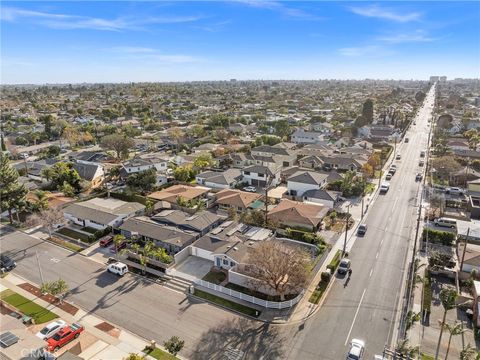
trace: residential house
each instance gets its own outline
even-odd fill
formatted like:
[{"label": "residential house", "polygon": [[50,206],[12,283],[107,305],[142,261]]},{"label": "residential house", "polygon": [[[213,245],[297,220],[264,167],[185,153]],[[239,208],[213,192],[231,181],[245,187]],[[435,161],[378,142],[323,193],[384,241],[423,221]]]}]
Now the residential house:
[{"label": "residential house", "polygon": [[296,151],[285,147],[279,144],[274,146],[264,145],[256,147],[251,150],[251,155],[255,157],[259,156],[260,157],[276,157],[277,161],[284,167],[292,166],[295,165],[297,159],[297,155]]},{"label": "residential house", "polygon": [[280,181],[280,169],[272,169],[266,166],[258,165],[254,165],[252,166],[246,167],[241,170],[244,184],[245,182],[252,186],[262,187],[271,186],[276,186]]},{"label": "residential house", "polygon": [[146,206],[135,202],[127,202],[112,198],[94,198],[86,201],[74,203],[69,205],[63,209],[64,217],[75,224],[85,227],[90,227],[95,229],[102,230],[108,227],[116,228],[122,224],[125,219],[135,216],[143,214]]},{"label": "residential house", "polygon": [[320,173],[311,171],[298,171],[290,176],[287,180],[288,195],[297,198],[302,199],[306,191],[311,190],[318,190],[324,188],[327,184],[328,174],[324,173]]},{"label": "residential house", "polygon": [[313,190],[308,190],[303,193],[302,199],[304,202],[320,204],[330,209],[334,208],[340,200],[341,196],[341,192],[334,191],[330,191],[325,189],[311,189]]},{"label": "residential house", "polygon": [[333,125],[331,123],[325,122],[318,122],[310,125],[311,130],[324,134],[324,135],[329,134],[331,133],[333,129]]},{"label": "residential house", "polygon": [[216,203],[221,211],[229,212],[229,209],[234,209],[237,213],[241,214],[250,209],[254,209],[263,208],[263,204],[260,200],[262,196],[256,193],[251,193],[238,190],[226,189],[222,190],[215,195],[216,199]]},{"label": "residential house", "polygon": [[299,165],[304,168],[316,169],[320,169],[323,168],[324,163],[321,157],[316,155],[310,155],[305,157],[304,157],[299,160]]},{"label": "residential house", "polygon": [[315,232],[320,229],[321,223],[329,209],[326,207],[316,204],[309,204],[286,199],[282,199],[280,203],[274,208],[268,212],[268,220],[278,223],[280,227],[285,228],[301,229],[303,230]]},{"label": "residential house", "polygon": [[291,136],[292,142],[296,143],[297,144],[313,144],[321,142],[324,140],[324,136],[322,133],[306,131],[304,129],[300,128],[295,130]]},{"label": "residential house", "polygon": [[102,165],[93,163],[74,162],[72,167],[76,170],[82,180],[88,182],[91,188],[97,188],[103,183],[105,176],[104,170]]},{"label": "residential house", "polygon": [[346,171],[353,170],[360,170],[365,163],[367,163],[368,159],[367,157],[359,155],[350,155],[338,154],[334,154],[329,156],[322,156],[321,158],[324,163],[324,169],[329,170],[335,169],[336,170],[342,170]]},{"label": "residential house", "polygon": [[182,230],[197,232],[201,236],[205,235],[208,232],[222,223],[225,219],[225,218],[211,212],[205,210],[197,212],[193,215],[183,211],[170,209],[162,211],[151,218],[153,221],[163,224],[173,226]]},{"label": "residential house", "polygon": [[120,172],[120,177],[126,177],[131,174],[151,169],[155,169],[157,171],[165,171],[168,167],[168,163],[166,160],[158,158],[156,159],[150,159],[134,158],[122,164],[122,168]]},{"label": "residential house", "polygon": [[237,169],[232,168],[222,172],[212,171],[206,171],[201,173],[196,176],[196,180],[197,184],[211,188],[216,189],[223,189],[234,188],[237,184],[241,183],[243,178],[241,171]]},{"label": "residential house", "polygon": [[129,239],[134,235],[144,241],[152,241],[156,246],[163,247],[169,255],[173,255],[184,249],[186,247],[194,242],[199,235],[199,233],[192,231],[187,231],[157,222],[145,216],[141,216],[127,219],[120,227],[122,234]]},{"label": "residential house", "polygon": [[174,185],[165,189],[151,193],[148,197],[155,200],[165,201],[171,204],[177,204],[180,198],[187,201],[194,201],[198,200],[205,199],[210,189],[205,187],[197,186],[193,187],[193,186],[182,185]]},{"label": "residential house", "polygon": [[51,167],[59,161],[55,159],[42,159],[44,160],[30,161],[25,161],[17,163],[13,167],[21,174],[27,173],[25,175],[34,180],[42,181],[45,179],[42,174],[43,170]]}]

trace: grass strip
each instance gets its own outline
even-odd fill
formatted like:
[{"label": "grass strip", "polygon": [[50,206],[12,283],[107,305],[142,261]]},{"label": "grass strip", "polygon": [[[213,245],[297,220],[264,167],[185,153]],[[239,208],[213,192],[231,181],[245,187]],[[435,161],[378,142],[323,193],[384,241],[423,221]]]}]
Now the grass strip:
[{"label": "grass strip", "polygon": [[178,360],[178,358],[174,356],[169,353],[164,351],[157,347],[156,348],[152,350],[149,346],[143,349],[144,353],[158,360]]},{"label": "grass strip", "polygon": [[194,295],[213,303],[225,307],[229,308],[236,311],[250,316],[257,317],[260,315],[260,311],[232,301],[223,298],[203,291],[196,289],[194,291]]},{"label": "grass strip", "polygon": [[10,290],[10,293],[4,294],[4,292],[0,293],[0,298],[5,302],[9,304],[17,309],[25,315],[30,317],[34,320],[36,324],[40,324],[48,322],[58,317],[56,314],[48,310],[28,299]]}]

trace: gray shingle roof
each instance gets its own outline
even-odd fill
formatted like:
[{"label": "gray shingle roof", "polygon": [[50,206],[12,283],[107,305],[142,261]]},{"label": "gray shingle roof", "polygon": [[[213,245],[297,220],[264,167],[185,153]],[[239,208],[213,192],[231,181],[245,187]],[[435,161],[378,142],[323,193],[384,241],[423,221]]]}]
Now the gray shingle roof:
[{"label": "gray shingle roof", "polygon": [[152,221],[153,220],[160,223],[168,224],[176,226],[180,228],[202,232],[221,220],[222,217],[208,211],[201,211],[196,213],[192,215],[180,210],[165,210],[156,215],[152,217]]},{"label": "gray shingle roof", "polygon": [[319,185],[323,182],[328,178],[328,174],[314,172],[308,171],[299,171],[290,176],[287,180],[287,181],[291,181],[308,184],[312,184]]},{"label": "gray shingle roof", "polygon": [[75,162],[77,163],[73,163],[73,167],[77,172],[81,178],[85,180],[92,181],[97,171],[100,167],[100,166],[96,164],[91,164],[81,163]]}]

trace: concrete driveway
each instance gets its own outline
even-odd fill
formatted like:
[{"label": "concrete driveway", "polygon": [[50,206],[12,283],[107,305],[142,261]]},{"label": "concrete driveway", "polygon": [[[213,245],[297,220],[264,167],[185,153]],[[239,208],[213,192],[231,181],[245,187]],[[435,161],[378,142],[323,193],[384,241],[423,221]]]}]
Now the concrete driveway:
[{"label": "concrete driveway", "polygon": [[202,279],[210,270],[213,265],[213,262],[205,259],[194,256],[190,256],[178,265],[176,267],[173,275],[176,276],[183,277],[189,280],[198,279]]}]

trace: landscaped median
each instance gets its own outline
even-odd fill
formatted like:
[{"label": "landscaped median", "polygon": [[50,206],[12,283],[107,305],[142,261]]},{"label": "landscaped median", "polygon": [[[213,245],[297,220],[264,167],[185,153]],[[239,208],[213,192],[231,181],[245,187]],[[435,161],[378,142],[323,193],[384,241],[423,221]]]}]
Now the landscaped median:
[{"label": "landscaped median", "polygon": [[226,299],[209,293],[198,289],[194,289],[194,295],[201,298],[213,303],[230,309],[244,314],[250,316],[254,317],[258,317],[261,312],[257,310],[241,304]]},{"label": "landscaped median", "polygon": [[319,303],[329,284],[331,280],[332,275],[336,270],[339,264],[341,259],[342,251],[338,249],[336,253],[331,262],[327,266],[328,271],[322,272],[320,281],[312,294],[309,299],[309,303],[317,304]]},{"label": "landscaped median", "polygon": [[40,324],[48,322],[58,317],[56,314],[48,310],[28,299],[20,295],[9,289],[7,289],[0,292],[0,300],[12,306],[25,315],[32,318],[36,324]]}]

